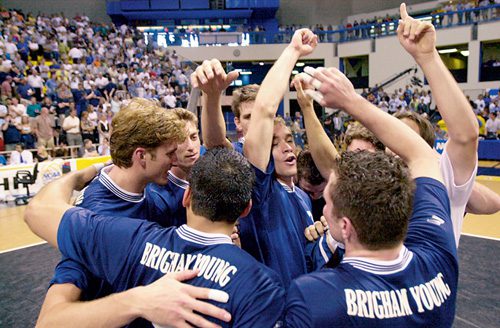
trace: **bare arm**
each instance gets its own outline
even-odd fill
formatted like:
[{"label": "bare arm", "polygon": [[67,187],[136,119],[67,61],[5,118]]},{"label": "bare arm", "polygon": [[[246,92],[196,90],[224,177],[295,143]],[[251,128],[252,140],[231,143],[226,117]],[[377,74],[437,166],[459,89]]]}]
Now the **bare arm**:
[{"label": "bare arm", "polygon": [[309,142],[310,151],[315,164],[323,177],[328,179],[339,155],[335,147],[329,138],[315,113],[312,99],[305,93],[299,76],[292,81],[297,91],[297,98],[304,117],[307,139],[314,142]]},{"label": "bare arm", "polygon": [[96,300],[84,302],[79,301],[81,294],[81,290],[72,284],[66,284],[54,285],[49,289],[43,304],[36,327],[67,327],[70,321],[72,327],[121,327],[128,324],[137,318],[142,317],[155,323],[172,327],[187,327],[186,321],[200,327],[214,328],[219,326],[192,312],[193,310],[228,322],[231,317],[227,312],[212,305],[196,299],[209,299],[209,289],[190,286],[179,282],[184,280],[191,279],[197,275],[198,271],[185,271],[166,275],[150,285],[138,287],[119,293],[112,294],[106,297]]},{"label": "bare arm", "polygon": [[244,153],[251,163],[262,171],[266,171],[270,158],[275,114],[288,86],[289,77],[296,62],[299,58],[312,52],[317,44],[317,37],[310,31],[306,29],[300,29],[295,32],[291,42],[285,49],[266,76],[260,88],[256,98],[248,131],[245,137]]},{"label": "bare arm", "polygon": [[345,75],[335,68],[331,68],[321,71],[315,70],[314,77],[322,83],[318,91],[322,93],[320,104],[324,106],[343,109],[345,111],[375,134],[375,136],[405,161],[409,167],[414,178],[421,177],[431,177],[442,182],[442,177],[439,169],[437,155],[418,134],[409,128],[402,122],[396,118],[382,111],[356,93],[352,84]]},{"label": "bare arm", "polygon": [[402,3],[400,9],[402,23],[398,27],[398,37],[401,44],[406,51],[411,54],[422,69],[428,81],[440,113],[447,125],[449,138],[447,144],[447,150],[453,169],[455,184],[462,185],[469,180],[477,164],[478,130],[477,120],[469,103],[453,77],[442,61],[435,47],[436,39],[436,32],[431,23],[416,20],[407,15],[405,3]]},{"label": "bare arm", "polygon": [[93,165],[85,169],[68,174],[57,180],[50,183],[37,193],[37,194],[30,202],[25,211],[24,219],[33,232],[53,246],[57,248],[57,233],[60,222],[65,212],[71,207],[70,200],[73,190],[79,190],[98,173]]},{"label": "bare arm", "polygon": [[474,184],[472,192],[467,204],[466,211],[468,213],[476,214],[481,215],[487,215],[494,214],[500,211],[500,195],[494,191],[476,181]]},{"label": "bare arm", "polygon": [[220,97],[222,92],[238,77],[239,73],[235,71],[226,74],[219,60],[213,59],[210,61],[204,61],[191,76],[191,83],[193,87],[199,87],[202,91],[202,107],[201,120],[203,141],[206,148],[211,148],[223,145],[227,147],[231,147],[229,142],[226,138],[226,126],[221,107]]}]

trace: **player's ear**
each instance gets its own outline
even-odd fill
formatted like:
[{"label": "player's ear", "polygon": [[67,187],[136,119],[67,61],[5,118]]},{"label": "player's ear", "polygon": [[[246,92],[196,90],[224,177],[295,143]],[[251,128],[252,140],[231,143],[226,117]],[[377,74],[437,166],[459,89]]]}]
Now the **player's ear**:
[{"label": "player's ear", "polygon": [[185,190],[182,201],[182,205],[186,208],[188,208],[190,206],[191,200],[192,192],[190,187],[189,187]]},{"label": "player's ear", "polygon": [[247,215],[249,214],[252,207],[252,200],[250,200],[247,205],[245,209],[243,211],[240,216],[240,218],[243,217],[249,216]]}]

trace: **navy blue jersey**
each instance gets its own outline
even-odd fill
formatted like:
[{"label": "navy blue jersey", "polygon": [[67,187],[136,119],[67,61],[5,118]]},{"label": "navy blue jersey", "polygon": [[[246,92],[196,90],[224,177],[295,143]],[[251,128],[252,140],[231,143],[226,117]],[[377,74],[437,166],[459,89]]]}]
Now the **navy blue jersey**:
[{"label": "navy blue jersey", "polygon": [[177,177],[169,170],[168,177],[168,181],[167,185],[162,186],[152,183],[148,184],[145,192],[148,203],[151,204],[149,217],[151,221],[156,222],[165,227],[176,226],[180,226],[186,223],[186,210],[182,203],[183,198],[185,191],[189,186],[190,183]]},{"label": "navy blue jersey", "polygon": [[87,187],[83,189],[81,193],[75,201],[75,205],[82,207],[91,209],[97,213],[144,219],[148,217],[149,210],[147,201],[144,193],[131,193],[124,190],[114,183],[112,179],[109,177],[108,173],[114,166],[109,166],[101,170],[99,174]]},{"label": "navy blue jersey", "polygon": [[243,154],[243,147],[244,143],[243,142],[239,140],[240,141],[233,142],[231,143],[233,147],[233,149],[237,152],[241,154]]},{"label": "navy blue jersey", "polygon": [[[91,209],[97,213],[109,215],[116,215],[141,219],[145,219],[149,211],[148,204],[144,194],[131,193],[122,189],[114,183],[108,175],[108,173],[112,168],[112,166],[103,168],[98,176],[85,188],[76,200],[75,205],[85,208]],[[71,283],[82,290],[82,299],[89,300],[104,296],[109,294],[109,288],[101,279],[97,279],[81,264],[74,260],[63,257],[60,263],[56,266],[54,275],[49,285],[58,284]]]},{"label": "navy blue jersey", "polygon": [[[284,290],[276,274],[234,245],[228,235],[204,233],[193,229],[187,226],[164,228],[155,223],[145,221],[99,215],[85,209],[75,207],[65,212],[58,231],[58,245],[61,252],[66,256],[82,262],[92,273],[108,282],[116,293],[136,286],[150,284],[169,272],[174,272],[198,268],[200,271],[197,277],[188,282],[192,285],[223,290],[229,294],[228,304],[214,303],[232,314],[231,324],[217,322],[224,327],[232,326],[239,327],[273,327],[276,321],[280,319],[284,304]],[[143,319],[132,324],[144,324]]]},{"label": "navy blue jersey", "polygon": [[292,188],[279,182],[274,176],[274,165],[272,159],[265,173],[255,167],[256,181],[252,197],[253,205],[250,215],[239,220],[240,235],[242,249],[248,252],[258,260],[274,270],[281,276],[284,286],[288,287],[292,279],[318,268],[325,264],[331,255],[326,242],[326,238],[322,238],[316,243],[308,243],[304,235],[305,228],[314,223],[311,211],[311,205],[309,197],[299,188],[295,186]]},{"label": "navy blue jersey", "polygon": [[457,257],[447,193],[442,183],[430,178],[417,178],[413,213],[410,220],[408,233],[398,258],[392,261],[377,261],[364,258],[345,257],[337,268],[324,270],[300,277],[291,284],[287,298],[286,325],[292,327],[451,327],[454,319],[458,276]]}]

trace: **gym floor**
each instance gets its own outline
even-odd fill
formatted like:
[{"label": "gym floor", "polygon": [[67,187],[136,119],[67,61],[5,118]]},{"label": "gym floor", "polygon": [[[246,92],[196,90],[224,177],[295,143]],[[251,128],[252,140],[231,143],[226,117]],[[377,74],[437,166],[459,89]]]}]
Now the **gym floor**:
[{"label": "gym floor", "polygon": [[[0,205],[0,327],[27,327],[34,326],[49,282],[55,266],[60,258],[60,253],[32,233],[23,221],[24,206],[15,207]],[[500,213],[488,216],[466,215],[459,251],[460,272],[456,314],[454,327],[465,328],[493,328],[500,327],[500,276],[497,271],[500,265]],[[500,193],[500,177],[478,176],[477,181]]]}]

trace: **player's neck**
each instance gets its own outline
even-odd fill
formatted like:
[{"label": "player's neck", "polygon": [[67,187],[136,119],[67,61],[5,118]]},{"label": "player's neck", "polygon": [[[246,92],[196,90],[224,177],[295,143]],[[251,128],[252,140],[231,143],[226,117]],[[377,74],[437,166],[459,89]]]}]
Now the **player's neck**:
[{"label": "player's neck", "polygon": [[195,214],[189,209],[187,209],[187,225],[192,228],[202,232],[209,233],[213,233],[222,234],[226,235],[231,236],[233,229],[234,225],[224,221],[213,222],[206,218]]},{"label": "player's neck", "polygon": [[226,222],[218,221],[220,222],[213,222],[203,217],[193,215],[192,217],[188,216],[187,221],[187,225],[192,228],[202,232],[209,233],[223,234],[229,236],[231,236],[233,229],[233,225]]},{"label": "player's neck", "polygon": [[178,178],[183,180],[187,180],[189,173],[190,173],[189,170],[176,166],[172,166],[172,167],[170,171]]},{"label": "player's neck", "polygon": [[398,258],[402,247],[403,247],[403,242],[394,247],[385,249],[375,250],[370,250],[363,246],[358,243],[345,243],[345,254],[344,258],[350,257],[354,257],[363,258],[381,261],[390,261],[394,260]]},{"label": "player's neck", "polygon": [[135,193],[143,193],[147,183],[138,178],[139,175],[133,172],[133,168],[122,168],[115,165],[108,173],[108,175],[114,183],[124,190],[128,192]]},{"label": "player's neck", "polygon": [[277,176],[277,180],[282,183],[286,185],[291,188],[293,188],[294,185],[293,180],[293,176],[288,177],[282,176]]}]

